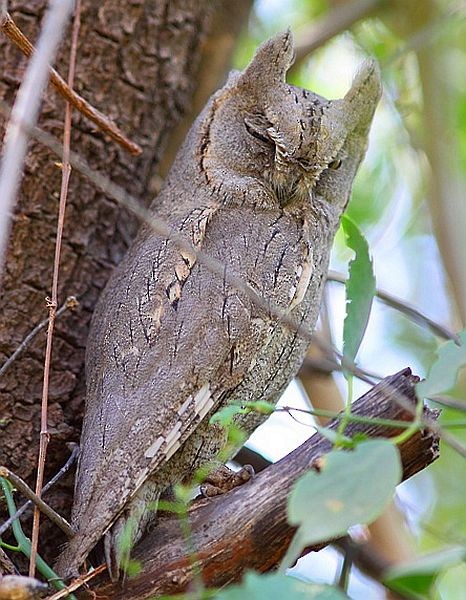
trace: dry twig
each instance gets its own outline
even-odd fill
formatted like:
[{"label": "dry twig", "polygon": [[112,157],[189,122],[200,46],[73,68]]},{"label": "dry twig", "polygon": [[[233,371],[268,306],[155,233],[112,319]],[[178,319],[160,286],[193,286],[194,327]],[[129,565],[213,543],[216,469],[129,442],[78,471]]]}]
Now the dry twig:
[{"label": "dry twig", "polygon": [[67,535],[70,539],[75,533],[67,521],[49,506],[36,494],[32,490],[22,479],[7,468],[0,465],[0,476],[6,479],[21,493],[27,498],[33,502],[37,509],[41,511]]},{"label": "dry twig", "polygon": [[[30,331],[12,354],[8,358],[0,368],[0,377],[3,376],[6,371],[27,347],[34,338],[42,329],[48,325],[49,321],[49,315],[44,319]],[[76,308],[79,304],[77,298],[73,296],[69,296],[56,312],[55,317],[56,319],[67,310]]]},{"label": "dry twig", "polygon": [[[62,166],[62,181],[60,194],[58,219],[52,282],[51,299],[49,303],[49,322],[48,326],[44,367],[41,412],[41,422],[39,454],[36,484],[36,491],[37,499],[41,501],[47,447],[49,439],[48,426],[48,399],[53,337],[54,327],[58,302],[58,285],[61,249],[69,181],[71,167],[69,162],[71,130],[71,106],[67,101],[65,116]],[[69,89],[73,87],[79,30],[80,26],[80,0],[76,1],[71,45],[68,83]],[[40,515],[39,506],[36,499],[35,503],[31,541],[31,551],[29,567],[29,576],[34,578],[38,544]]]},{"label": "dry twig", "polygon": [[[42,489],[42,496],[63,476],[67,473],[76,460],[79,453],[79,445],[71,442],[67,444],[71,451],[71,455],[63,466]],[[9,528],[12,524],[14,520],[18,519],[29,507],[33,505],[33,500],[29,500],[19,508],[14,515],[10,516],[0,527],[0,538]],[[34,494],[30,488],[28,487],[32,494]]]},{"label": "dry twig", "polygon": [[[141,147],[127,138],[114,122],[108,117],[95,108],[87,101],[74,91],[70,85],[66,83],[54,68],[50,68],[50,81],[60,95],[69,103],[92,122],[112,139],[131,154],[138,157],[142,152]],[[8,13],[4,14],[0,23],[0,27],[8,38],[22,51],[24,55],[29,57],[33,55],[35,48],[29,40],[21,31]]]},{"label": "dry twig", "polygon": [[59,600],[62,598],[66,597],[69,593],[74,591],[81,587],[95,577],[100,574],[104,572],[107,568],[106,564],[103,564],[86,574],[80,577],[75,580],[64,589],[59,591],[44,600]]},{"label": "dry twig", "polygon": [[[453,449],[462,457],[466,458],[466,447],[457,439],[447,431],[433,419],[424,415],[421,418],[423,425],[441,438],[443,442],[450,446]],[[415,408],[401,396],[394,398],[393,400],[405,410],[409,412],[414,416],[415,414]]]},{"label": "dry twig", "polygon": [[[407,302],[402,300],[383,290],[376,289],[376,297],[384,303],[404,314],[415,323],[419,325],[428,327],[434,334],[446,340],[453,340],[459,346],[461,343],[458,335],[451,331],[446,327],[433,320],[411,305]],[[327,277],[327,281],[336,282],[344,284],[347,278],[342,274],[335,271],[329,271]]]}]

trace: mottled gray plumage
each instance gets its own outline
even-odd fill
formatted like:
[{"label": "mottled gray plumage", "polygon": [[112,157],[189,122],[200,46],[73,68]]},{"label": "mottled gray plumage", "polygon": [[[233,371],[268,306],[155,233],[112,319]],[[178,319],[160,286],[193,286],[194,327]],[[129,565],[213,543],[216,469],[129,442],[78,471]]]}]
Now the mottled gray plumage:
[{"label": "mottled gray plumage", "polygon": [[[87,350],[87,398],[72,520],[77,533],[58,561],[62,574],[74,572],[106,531],[106,549],[118,564],[118,534],[131,515],[138,523],[137,536],[141,535],[150,514],[143,509],[172,484],[189,476],[197,466],[213,458],[224,443],[223,429],[208,424],[209,417],[226,403],[259,399],[275,402],[301,364],[309,342],[274,320],[246,296],[198,262],[193,254],[180,250],[174,242],[157,238],[148,226],[143,226],[121,265],[114,272],[95,310]],[[286,72],[292,62],[293,48],[289,31],[264,43],[244,72],[231,74],[225,86],[211,98],[187,136],[152,210],[205,253],[219,260],[254,290],[311,330],[315,325],[333,237],[348,199],[355,173],[365,151],[369,126],[380,94],[379,74],[373,61],[365,63],[344,99],[332,101],[285,83]],[[250,434],[264,417],[256,415],[242,416],[241,425]]]}]

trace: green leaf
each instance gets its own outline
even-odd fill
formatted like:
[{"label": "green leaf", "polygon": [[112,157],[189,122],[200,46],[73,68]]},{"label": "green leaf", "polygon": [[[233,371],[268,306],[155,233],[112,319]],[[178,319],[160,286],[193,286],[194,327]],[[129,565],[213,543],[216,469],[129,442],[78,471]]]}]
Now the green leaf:
[{"label": "green leaf", "polygon": [[224,427],[228,427],[232,422],[235,416],[239,414],[244,414],[248,411],[245,408],[239,405],[228,405],[216,412],[210,419],[210,424],[214,424],[217,423]]},{"label": "green leaf", "polygon": [[270,600],[344,600],[349,598],[336,588],[325,585],[309,584],[287,575],[277,573],[262,575],[252,572],[247,572],[241,584],[231,586],[217,593],[214,597],[218,600],[262,600],[266,598]]},{"label": "green leaf", "polygon": [[140,574],[142,570],[142,566],[141,562],[135,559],[128,559],[124,565],[124,570],[126,575],[130,578],[134,577]]},{"label": "green leaf", "polygon": [[242,404],[236,404],[228,405],[221,409],[212,416],[210,420],[211,424],[217,423],[224,427],[228,427],[233,422],[236,415],[245,414],[252,412],[269,415],[275,411],[275,405],[269,402],[263,401],[256,401],[254,402],[246,402]]},{"label": "green leaf", "polygon": [[355,445],[352,439],[348,437],[339,435],[338,432],[333,429],[315,424],[312,424],[313,428],[315,428],[318,433],[328,440],[334,445],[337,441],[341,442],[341,447],[348,448],[353,448]]},{"label": "green leaf", "polygon": [[422,599],[429,597],[429,593],[438,575],[447,568],[455,565],[466,559],[466,548],[460,547],[456,547],[423,556],[416,560],[410,563],[390,569],[384,578],[383,583],[392,590],[409,596],[410,597]]},{"label": "green leaf", "polygon": [[244,430],[240,428],[233,425],[230,425],[228,429],[227,444],[234,446],[241,446],[246,440],[248,436]]},{"label": "green leaf", "polygon": [[455,385],[459,370],[466,365],[466,329],[457,334],[462,344],[458,345],[453,341],[448,341],[440,347],[437,353],[437,359],[431,367],[427,378],[416,386],[417,394],[422,398],[431,396],[449,391]]},{"label": "green leaf", "polygon": [[376,288],[375,276],[367,242],[363,235],[357,226],[347,215],[343,215],[341,223],[345,234],[348,247],[355,251],[355,256],[349,265],[349,276],[346,282],[346,314],[343,332],[343,361],[350,364],[354,363],[356,356],[366,329]]},{"label": "green leaf", "polygon": [[396,486],[400,481],[402,472],[398,449],[387,440],[372,440],[360,443],[353,451],[333,450],[322,458],[320,472],[311,470],[299,479],[291,492],[288,503],[288,521],[299,528],[283,562],[282,569],[292,565],[306,545],[322,542],[345,534],[351,525],[370,523],[376,519],[392,499]]},{"label": "green leaf", "polygon": [[466,563],[463,563],[452,567],[443,572],[438,578],[436,582],[436,589],[441,600],[451,600],[455,598],[461,590],[466,590]]},{"label": "green leaf", "polygon": [[250,402],[246,402],[244,405],[245,408],[251,410],[249,411],[255,412],[259,414],[264,414],[268,415],[272,414],[275,410],[275,405],[266,401],[260,400],[258,401]]}]

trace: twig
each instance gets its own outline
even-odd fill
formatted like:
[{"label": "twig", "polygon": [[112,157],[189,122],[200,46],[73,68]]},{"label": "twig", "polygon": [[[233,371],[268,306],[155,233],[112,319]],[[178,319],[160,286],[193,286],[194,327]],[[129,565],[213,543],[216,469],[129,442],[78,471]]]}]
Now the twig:
[{"label": "twig", "polygon": [[[71,450],[71,454],[65,464],[52,478],[44,487],[42,491],[42,496],[62,477],[66,474],[74,463],[79,453],[79,445],[74,443],[69,443],[68,446]],[[7,531],[14,521],[20,517],[29,507],[33,505],[33,500],[29,500],[19,508],[14,515],[10,516],[0,527],[0,538]]]},{"label": "twig", "polygon": [[98,575],[104,572],[107,568],[107,564],[102,564],[90,572],[76,579],[64,589],[52,595],[44,600],[59,600],[67,596],[71,592],[76,590],[89,581]]},{"label": "twig", "polygon": [[[423,415],[421,418],[422,423],[429,429],[438,436],[448,445],[462,456],[466,458],[466,447],[461,444],[456,438],[445,431],[445,429],[434,420]],[[398,404],[405,410],[411,412],[411,414],[415,415],[416,411],[402,396],[394,396],[393,399]]]},{"label": "twig", "polygon": [[429,396],[428,399],[433,402],[464,412],[466,411],[466,402],[463,400],[456,400],[452,398],[448,398],[443,396]]},{"label": "twig", "polygon": [[30,128],[36,123],[42,96],[49,74],[48,66],[54,59],[65,26],[71,13],[74,4],[73,0],[53,0],[44,19],[44,25],[39,40],[37,50],[32,57],[29,63],[22,83],[19,89],[7,128],[2,163],[0,169],[0,188],[2,192],[0,196],[0,275],[3,271],[6,251],[11,224],[11,219],[20,182]]},{"label": "twig", "polygon": [[[336,363],[336,370],[342,370],[344,368],[360,379],[372,385],[374,385],[376,381],[383,379],[383,377],[366,369],[362,369],[352,362],[344,359],[342,353],[338,350],[334,344],[323,338],[323,336],[318,333],[314,333],[312,340],[321,351],[331,360],[335,361]],[[336,359],[338,359],[340,363],[336,362]]]},{"label": "twig", "polygon": [[[412,426],[412,421],[406,421],[386,419],[375,417],[367,417],[358,415],[351,413],[349,416],[349,421],[354,423],[367,424],[371,424],[388,428],[405,429]],[[290,417],[294,418],[292,414],[293,412],[297,412],[308,415],[333,419],[339,422],[344,416],[343,412],[323,409],[305,409],[289,406],[281,406],[275,409],[275,412],[286,412]],[[312,428],[316,427],[312,424],[307,424],[298,420],[303,425],[307,425]]]},{"label": "twig", "polygon": [[343,32],[348,29],[358,21],[369,16],[381,8],[386,4],[386,0],[354,0],[350,2],[339,3],[335,8],[327,13],[325,17],[309,26],[299,32],[296,47],[296,59],[295,64],[299,64],[306,56],[321,46],[326,42],[338,34]]},{"label": "twig", "polygon": [[[54,260],[52,282],[51,300],[49,304],[49,322],[48,326],[44,366],[41,412],[41,424],[38,465],[35,491],[39,501],[42,492],[46,455],[49,440],[48,425],[48,398],[54,327],[58,302],[58,286],[61,250],[68,190],[71,167],[69,162],[71,129],[71,106],[67,101],[65,115],[62,166],[62,176]],[[76,0],[70,54],[68,81],[69,89],[73,87],[79,30],[80,26],[80,0]],[[40,512],[36,502],[34,510],[31,543],[31,552],[29,568],[29,576],[34,577],[39,534]]]},{"label": "twig", "polygon": [[[15,566],[7,555],[0,546],[0,582],[3,580],[5,575],[10,575],[17,574],[18,572]],[[1,599],[1,594],[0,597]]]},{"label": "twig", "polygon": [[[411,425],[413,435],[420,425],[429,430],[436,435],[462,456],[466,458],[466,447],[461,444],[456,438],[449,433],[436,421],[436,417],[439,411],[431,410],[427,415],[432,415],[435,417],[426,416],[426,411],[420,414],[420,402],[416,407],[401,394],[395,393],[395,390],[390,390],[390,383],[386,386],[392,400],[406,411],[415,417]],[[416,384],[419,379],[418,377]],[[396,437],[401,437],[401,435]]]},{"label": "twig", "polygon": [[349,581],[350,576],[354,561],[353,552],[352,546],[343,550],[342,548],[343,560],[339,574],[336,579],[335,584],[342,592],[346,593],[348,589]]},{"label": "twig", "polygon": [[[95,108],[88,102],[73,90],[71,85],[66,83],[54,68],[50,68],[50,81],[57,91],[63,98],[104,132],[132,155],[137,156],[142,153],[141,147],[127,138],[114,122],[108,117]],[[33,45],[17,26],[9,14],[6,13],[1,21],[0,26],[6,35],[26,56],[31,57],[35,50]]]},{"label": "twig", "polygon": [[[420,311],[406,302],[398,298],[383,290],[376,289],[376,297],[387,305],[403,313],[414,322],[422,326],[426,326],[436,335],[444,339],[453,341],[458,345],[462,345],[458,335],[452,332],[447,328],[431,319]],[[335,282],[345,284],[346,278],[343,274],[330,270],[327,276],[327,281]]]},{"label": "twig", "polygon": [[390,564],[379,551],[375,548],[373,544],[369,542],[359,542],[354,540],[349,536],[345,536],[335,540],[332,543],[337,549],[344,553],[348,552],[352,552],[352,558],[357,567],[377,581],[381,580],[384,573],[390,566]]},{"label": "twig", "polygon": [[[8,359],[4,363],[0,368],[0,377],[4,375],[4,374],[11,365],[26,348],[34,338],[49,322],[49,318],[48,316],[32,329],[27,335]],[[57,311],[55,317],[57,318],[63,314],[67,310],[76,308],[79,304],[78,300],[73,296],[69,296]]]},{"label": "twig", "polygon": [[[315,335],[313,341],[326,355],[319,358],[310,358],[307,356],[304,361],[299,370],[298,377],[308,374],[311,375],[313,371],[319,371],[325,373],[330,373],[334,371],[342,372],[343,368],[341,364],[337,362],[335,358],[329,358],[330,351],[334,349]],[[384,378],[382,376],[361,368],[355,365],[344,366],[348,370],[360,380],[372,385]]]},{"label": "twig", "polygon": [[67,521],[60,515],[50,507],[36,494],[30,488],[21,478],[5,467],[0,466],[0,476],[6,479],[21,493],[27,498],[32,501],[37,508],[41,511],[66,534],[69,539],[76,534]]}]

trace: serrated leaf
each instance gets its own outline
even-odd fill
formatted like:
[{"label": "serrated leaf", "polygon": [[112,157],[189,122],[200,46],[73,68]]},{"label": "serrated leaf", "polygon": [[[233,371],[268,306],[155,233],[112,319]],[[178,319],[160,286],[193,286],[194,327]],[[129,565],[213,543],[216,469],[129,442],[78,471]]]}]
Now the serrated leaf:
[{"label": "serrated leaf", "polygon": [[466,548],[462,547],[457,547],[444,550],[423,556],[410,563],[390,569],[384,578],[383,583],[392,590],[409,595],[407,596],[421,599],[429,597],[429,593],[438,575],[447,568],[455,565],[466,559]]},{"label": "serrated leaf", "polygon": [[262,575],[252,572],[247,572],[241,584],[231,586],[217,593],[214,597],[219,600],[265,600],[286,600],[346,600],[348,597],[337,588],[326,585],[309,584],[287,575],[277,573]]},{"label": "serrated leaf", "polygon": [[283,567],[291,566],[305,546],[328,540],[345,534],[351,525],[371,523],[377,518],[392,499],[396,486],[400,482],[402,471],[398,449],[387,440],[371,440],[359,443],[353,451],[333,450],[322,458],[320,472],[310,471],[300,478],[293,488],[288,501],[288,521],[299,528],[285,558]]},{"label": "serrated leaf", "polygon": [[459,370],[466,365],[466,329],[457,334],[462,344],[458,345],[453,341],[449,341],[439,347],[436,360],[431,367],[428,375],[425,380],[416,385],[416,390],[420,398],[424,398],[447,392],[455,385]]},{"label": "serrated leaf", "polygon": [[354,362],[366,329],[376,289],[376,283],[373,268],[372,260],[369,253],[368,243],[357,226],[347,215],[343,215],[341,223],[346,239],[347,246],[355,252],[355,258],[349,262],[349,276],[346,282],[346,314],[343,331],[343,361],[350,364]]}]

